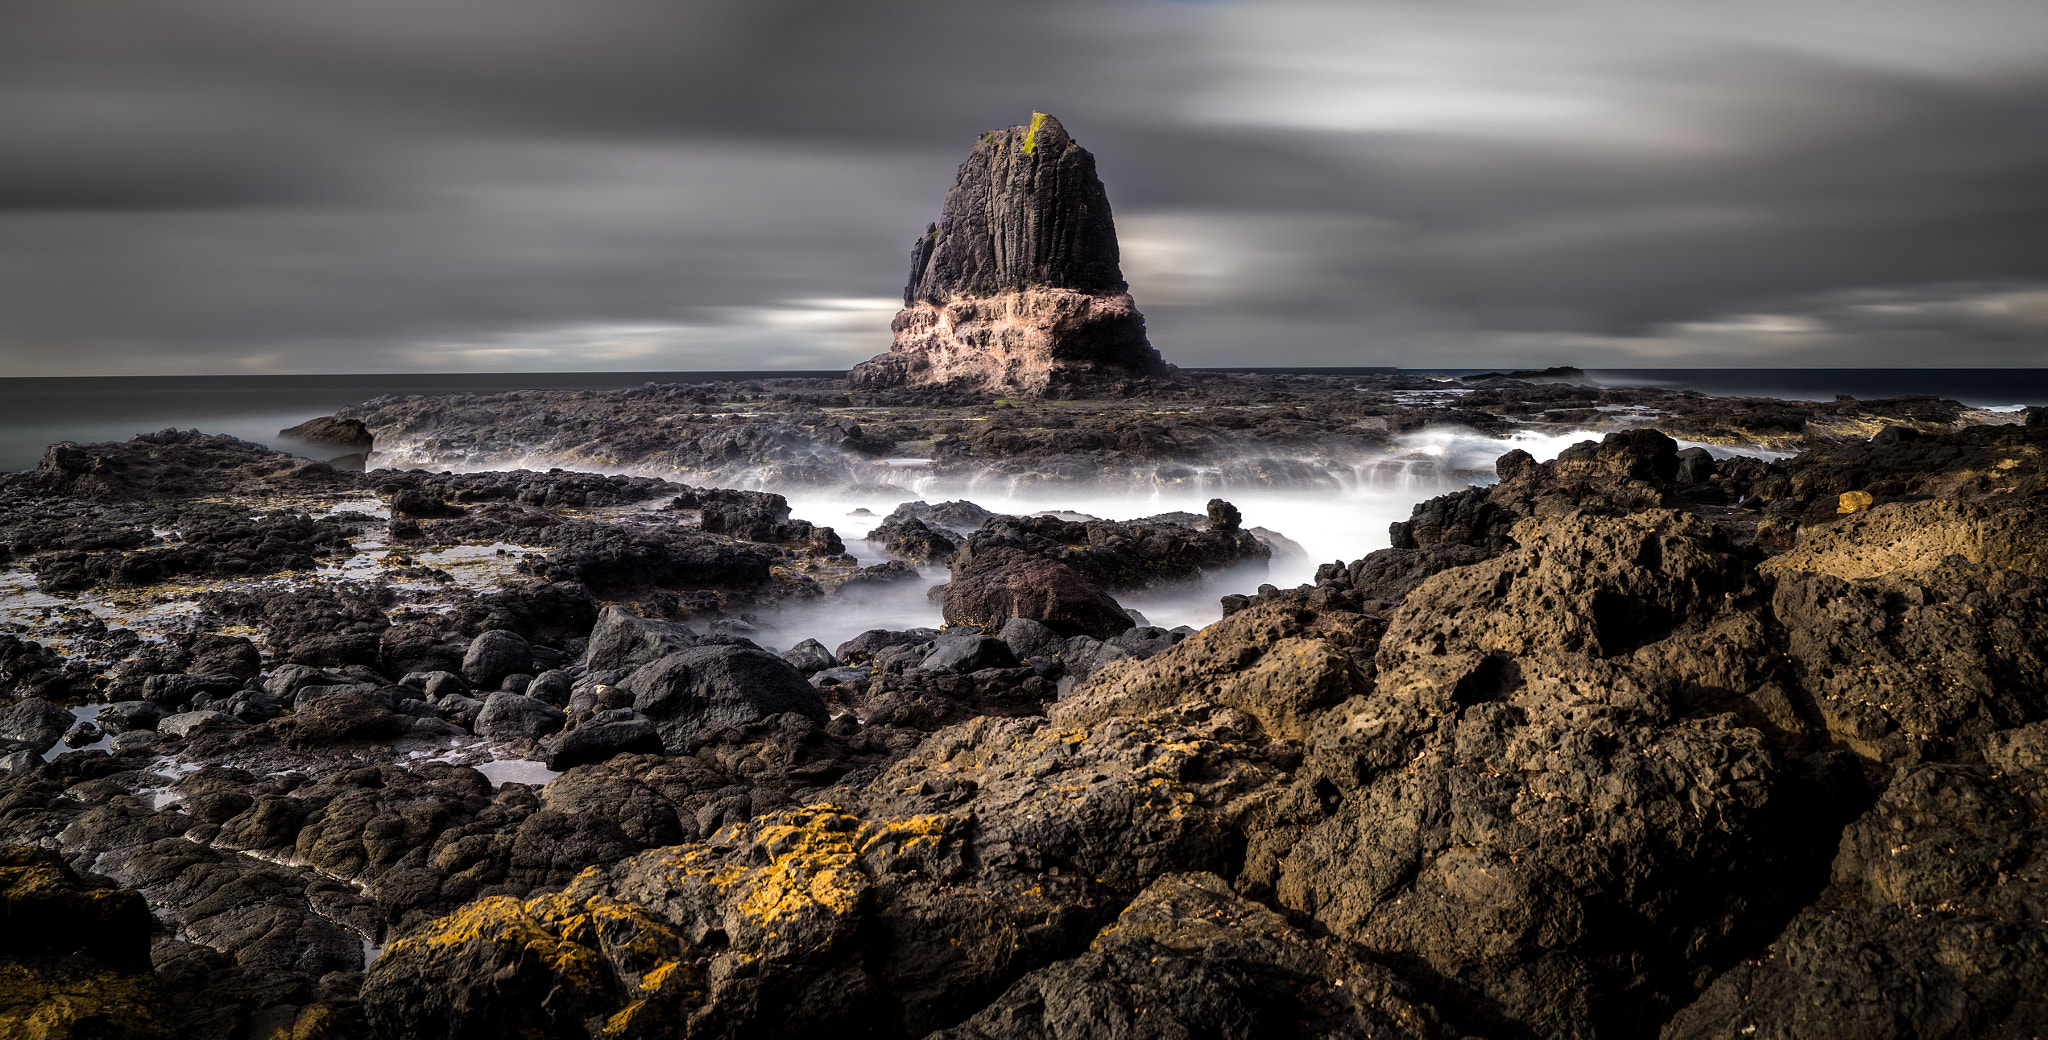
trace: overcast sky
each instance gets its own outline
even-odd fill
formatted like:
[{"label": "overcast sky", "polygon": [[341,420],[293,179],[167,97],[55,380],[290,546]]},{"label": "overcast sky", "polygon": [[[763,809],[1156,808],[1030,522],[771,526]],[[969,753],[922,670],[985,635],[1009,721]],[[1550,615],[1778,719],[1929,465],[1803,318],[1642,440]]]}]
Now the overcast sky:
[{"label": "overcast sky", "polygon": [[839,368],[886,349],[913,238],[926,227],[976,133],[1050,111],[1097,157],[1121,231],[1125,271],[1158,348],[1180,365],[2013,366],[2048,364],[2048,0],[1209,0],[0,0],[0,375]]}]

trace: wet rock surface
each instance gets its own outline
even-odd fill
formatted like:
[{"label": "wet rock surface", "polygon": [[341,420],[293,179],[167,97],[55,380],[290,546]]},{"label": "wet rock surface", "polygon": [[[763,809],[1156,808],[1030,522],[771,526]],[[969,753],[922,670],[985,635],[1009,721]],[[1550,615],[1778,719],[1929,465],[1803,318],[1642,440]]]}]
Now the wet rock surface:
[{"label": "wet rock surface", "polygon": [[[1883,414],[1883,435],[1776,460],[1703,456],[1648,428],[1615,431],[1541,461],[1506,452],[1494,483],[1421,502],[1378,553],[1323,565],[1312,584],[1227,595],[1224,618],[1198,631],[1145,625],[1111,594],[1256,586],[1269,553],[1230,504],[1129,522],[993,515],[967,502],[905,503],[891,521],[952,542],[943,629],[878,628],[841,642],[766,643],[745,609],[838,597],[859,568],[779,495],[583,473],[349,473],[195,433],[57,449],[39,470],[0,479],[21,595],[55,596],[35,565],[71,552],[119,559],[207,543],[177,526],[221,523],[209,500],[244,494],[290,561],[294,531],[352,531],[308,568],[191,571],[143,585],[87,569],[92,598],[57,599],[0,634],[1,1022],[68,1022],[49,1036],[949,1036],[1856,1037],[2029,1035],[2042,1027],[2042,819],[2048,762],[2048,621],[2042,601],[2042,426],[1972,426],[1936,401],[1806,411],[1805,424]],[[1598,387],[1488,378],[1458,401],[1597,402]],[[1168,452],[1169,428],[1129,416],[1130,452]],[[868,418],[832,450],[905,440]],[[734,434],[734,460],[769,443]]]}]

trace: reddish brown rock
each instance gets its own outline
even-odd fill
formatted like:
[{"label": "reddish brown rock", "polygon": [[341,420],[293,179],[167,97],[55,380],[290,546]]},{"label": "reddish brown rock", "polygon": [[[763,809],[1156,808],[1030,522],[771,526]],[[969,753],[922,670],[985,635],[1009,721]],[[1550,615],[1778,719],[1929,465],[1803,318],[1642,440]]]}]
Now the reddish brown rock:
[{"label": "reddish brown rock", "polygon": [[1009,548],[995,548],[979,555],[946,587],[943,616],[948,624],[970,624],[992,631],[1018,616],[1038,621],[1063,636],[1086,635],[1106,639],[1134,626],[1118,603],[1065,564]]}]

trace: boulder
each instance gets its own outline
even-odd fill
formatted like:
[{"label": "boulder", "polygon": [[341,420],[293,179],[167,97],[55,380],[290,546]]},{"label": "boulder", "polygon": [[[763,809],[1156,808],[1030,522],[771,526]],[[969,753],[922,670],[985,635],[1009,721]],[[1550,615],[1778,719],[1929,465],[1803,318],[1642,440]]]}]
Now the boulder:
[{"label": "boulder", "polygon": [[1056,657],[1065,651],[1065,638],[1036,620],[1024,617],[1015,617],[1006,622],[997,633],[997,637],[1005,642],[1019,660],[1037,657]]},{"label": "boulder", "polygon": [[263,682],[263,689],[281,700],[293,699],[299,689],[308,685],[340,685],[350,683],[350,679],[330,674],[320,669],[301,664],[285,664],[276,668]]},{"label": "boulder", "polygon": [[240,719],[223,712],[208,710],[201,710],[176,714],[167,716],[158,723],[157,732],[175,737],[184,737],[201,730],[239,727],[245,725]]},{"label": "boulder", "polygon": [[698,645],[701,640],[698,634],[684,625],[639,617],[616,605],[604,607],[590,636],[587,662],[590,671],[630,670],[657,660],[677,651]]},{"label": "boulder", "polygon": [[620,753],[661,754],[665,751],[660,734],[653,721],[633,708],[617,708],[598,712],[571,729],[547,741],[547,768],[560,772],[588,763],[605,761]]},{"label": "boulder", "polygon": [[450,505],[441,498],[425,491],[414,489],[404,489],[392,495],[391,506],[394,517],[417,519],[431,519],[461,517],[466,513],[461,507]]},{"label": "boulder", "polygon": [[353,693],[341,693],[315,700],[304,710],[276,725],[290,724],[285,743],[296,749],[308,749],[355,742],[388,740],[412,731],[413,719]]},{"label": "boulder", "polygon": [[684,752],[700,734],[723,727],[741,727],[780,713],[797,713],[823,725],[829,718],[822,701],[801,673],[779,658],[756,648],[713,644],[679,651],[637,669],[619,685],[634,696],[633,707],[655,722],[669,751]]},{"label": "boulder", "polygon": [[261,656],[256,646],[247,638],[208,632],[194,640],[190,650],[193,660],[187,671],[194,674],[228,674],[246,681],[257,677],[261,672]]},{"label": "boulder", "polygon": [[996,631],[1013,618],[1029,618],[1064,636],[1084,634],[1105,640],[1133,626],[1133,622],[1112,597],[1090,584],[1066,564],[1000,546],[980,553],[945,588],[943,612],[948,625],[968,625]]},{"label": "boulder", "polygon": [[471,686],[458,674],[446,671],[430,671],[407,674],[401,683],[419,690],[425,699],[433,700],[453,694],[457,696],[471,692]]},{"label": "boulder", "polygon": [[76,720],[70,712],[41,698],[26,697],[0,710],[0,740],[14,741],[30,745],[39,753],[46,751],[60,741]]},{"label": "boulder", "polygon": [[105,735],[99,726],[91,719],[79,719],[67,730],[62,739],[62,743],[67,747],[75,749],[95,743]]},{"label": "boulder", "polygon": [[410,687],[389,687],[374,683],[355,682],[346,684],[326,685],[310,685],[301,687],[294,696],[292,706],[294,711],[304,711],[312,703],[325,697],[347,694],[362,698],[388,710],[394,708],[398,702],[411,694]]},{"label": "boulder", "polygon": [[939,633],[935,630],[922,628],[899,631],[876,629],[868,630],[840,645],[836,651],[837,659],[849,665],[864,663],[895,647],[912,646],[934,640]]},{"label": "boulder", "polygon": [[834,654],[815,639],[807,638],[781,655],[782,659],[801,672],[809,674],[838,666],[838,661]]},{"label": "boulder", "polygon": [[154,675],[145,680],[142,689],[143,698],[165,708],[173,708],[190,703],[202,697],[224,698],[240,690],[245,680],[233,674],[216,674]]},{"label": "boulder", "polygon": [[571,696],[574,680],[570,673],[561,669],[552,669],[535,676],[523,692],[528,696],[559,708],[566,707]]},{"label": "boulder", "polygon": [[126,751],[149,747],[162,739],[154,730],[132,730],[118,734],[111,738],[109,745],[111,752],[118,754]]},{"label": "boulder", "polygon": [[480,736],[495,740],[534,739],[561,729],[566,717],[562,710],[537,699],[521,694],[501,691],[492,693],[486,698],[472,728]]},{"label": "boulder", "polygon": [[280,436],[313,445],[342,448],[352,452],[368,452],[373,448],[374,438],[361,419],[321,416],[279,431]]},{"label": "boulder", "polygon": [[945,563],[959,547],[960,538],[946,531],[933,529],[916,517],[891,517],[868,534],[867,540],[882,547],[892,555],[917,564]]},{"label": "boulder", "polygon": [[504,630],[489,630],[481,633],[472,640],[462,662],[461,673],[464,679],[478,690],[496,689],[507,676],[514,674],[532,674],[533,649],[530,643],[517,633]]},{"label": "boulder", "polygon": [[966,629],[951,629],[941,634],[932,651],[923,658],[918,667],[928,670],[967,673],[989,668],[1014,668],[1018,662],[1016,656],[1003,640]]}]

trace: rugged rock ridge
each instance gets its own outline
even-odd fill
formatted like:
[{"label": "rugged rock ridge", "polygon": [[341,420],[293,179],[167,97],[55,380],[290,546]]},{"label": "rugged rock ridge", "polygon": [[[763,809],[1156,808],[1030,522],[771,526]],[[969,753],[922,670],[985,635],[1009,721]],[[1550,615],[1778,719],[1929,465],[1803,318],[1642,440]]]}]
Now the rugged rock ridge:
[{"label": "rugged rock ridge", "polygon": [[914,243],[904,308],[892,322],[893,349],[854,368],[848,378],[857,387],[880,388],[928,384],[1043,394],[1092,383],[1166,374],[1168,368],[1146,338],[1144,324],[1121,275],[1114,223],[1092,155],[1070,138],[1056,118],[1035,112],[1030,123],[983,134],[961,167],[938,220]]}]

